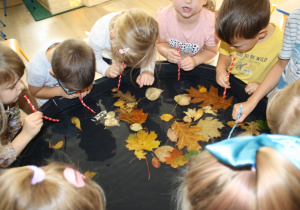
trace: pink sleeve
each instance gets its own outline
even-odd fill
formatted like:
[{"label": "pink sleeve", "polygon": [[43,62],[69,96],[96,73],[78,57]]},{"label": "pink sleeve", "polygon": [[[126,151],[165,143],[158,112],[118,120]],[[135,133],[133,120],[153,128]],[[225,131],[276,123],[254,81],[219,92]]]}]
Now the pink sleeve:
[{"label": "pink sleeve", "polygon": [[207,21],[208,25],[205,35],[205,44],[208,46],[216,46],[218,43],[219,42],[215,34],[215,13],[211,13],[211,14],[207,16]]},{"label": "pink sleeve", "polygon": [[166,12],[164,11],[164,7],[161,7],[157,12],[157,20],[159,27],[159,35],[161,39],[165,39],[166,41]]}]

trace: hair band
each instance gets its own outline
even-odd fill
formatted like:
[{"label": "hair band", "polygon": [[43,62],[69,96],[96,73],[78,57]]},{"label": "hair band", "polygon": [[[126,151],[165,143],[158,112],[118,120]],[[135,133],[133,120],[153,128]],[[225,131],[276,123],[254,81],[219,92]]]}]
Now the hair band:
[{"label": "hair band", "polygon": [[130,48],[125,48],[123,49],[119,49],[119,53],[122,54],[124,54],[130,50]]},{"label": "hair band", "polygon": [[30,165],[29,168],[34,172],[31,182],[32,185],[36,185],[38,183],[42,182],[45,178],[45,171],[38,167],[33,165]]},{"label": "hair band", "polygon": [[84,183],[85,176],[83,175],[78,171],[73,169],[74,168],[66,167],[64,170],[63,174],[66,180],[71,184],[78,188],[84,187],[85,185],[85,181]]}]

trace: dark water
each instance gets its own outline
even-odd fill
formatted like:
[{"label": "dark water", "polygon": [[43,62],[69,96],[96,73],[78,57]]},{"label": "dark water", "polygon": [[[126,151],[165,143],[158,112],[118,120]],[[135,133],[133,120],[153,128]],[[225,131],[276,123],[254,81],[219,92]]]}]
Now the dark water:
[{"label": "dark water", "polygon": [[[129,129],[129,123],[120,122],[120,127],[104,127],[103,120],[98,123],[93,122],[92,118],[101,111],[112,111],[117,108],[112,105],[119,99],[112,97],[110,88],[117,86],[117,79],[101,79],[94,87],[93,91],[84,100],[86,104],[97,112],[94,114],[82,106],[78,99],[70,100],[56,98],[44,105],[41,109],[47,116],[60,119],[60,123],[46,122],[41,131],[20,156],[15,165],[26,165],[30,164],[41,165],[46,164],[48,160],[71,162],[83,172],[89,171],[98,173],[93,179],[102,186],[106,194],[108,210],[126,209],[131,210],[163,210],[172,209],[171,195],[178,183],[178,174],[182,169],[174,169],[164,163],[158,170],[151,165],[152,153],[147,154],[151,177],[149,181],[146,161],[136,159],[133,151],[129,151],[125,146],[129,134],[134,132]],[[147,131],[155,131],[158,135],[157,139],[161,141],[161,145],[167,144],[174,147],[174,143],[167,141],[167,132],[174,120],[166,122],[159,119],[162,114],[171,114],[176,118],[182,119],[187,108],[197,108],[199,104],[191,104],[187,106],[177,106],[172,113],[176,103],[173,98],[179,94],[188,93],[184,90],[201,85],[209,89],[211,85],[216,86],[213,69],[203,70],[202,67],[193,71],[204,71],[191,74],[182,73],[181,81],[177,81],[176,66],[164,65],[153,86],[165,90],[157,101],[149,101],[144,97],[147,87],[140,89],[130,81],[129,74],[122,77],[122,82],[120,90],[124,93],[128,91],[138,99],[143,98],[139,103],[138,108],[149,114],[147,120],[143,125]],[[232,106],[225,110],[219,109],[217,118],[225,125],[220,131],[223,136],[209,141],[211,143],[227,138],[231,128],[225,124],[231,120]],[[65,141],[63,146],[60,150],[49,149],[49,141],[54,145],[61,140]],[[258,119],[264,119],[264,114],[256,113],[246,118],[248,122]],[[72,116],[80,119],[82,132],[71,123]],[[244,131],[237,127],[232,135],[234,136]],[[209,114],[204,114],[201,119],[213,116]],[[204,148],[207,142],[198,142]],[[222,95],[223,89],[219,87],[219,94]],[[233,104],[240,100],[234,97]],[[232,96],[230,89],[226,95]]]}]

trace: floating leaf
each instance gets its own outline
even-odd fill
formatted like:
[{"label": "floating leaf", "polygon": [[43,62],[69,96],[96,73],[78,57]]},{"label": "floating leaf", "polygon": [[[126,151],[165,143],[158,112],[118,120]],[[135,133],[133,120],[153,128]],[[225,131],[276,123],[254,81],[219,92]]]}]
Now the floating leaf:
[{"label": "floating leaf", "polygon": [[130,125],[130,129],[133,131],[138,131],[143,129],[144,128],[140,125],[142,124],[136,123]]},{"label": "floating leaf", "polygon": [[158,168],[160,168],[161,164],[161,163],[158,158],[154,157],[152,159],[152,163],[153,167]]},{"label": "floating leaf", "polygon": [[84,176],[88,178],[91,179],[98,173],[96,172],[90,172],[89,170],[87,171],[86,171],[84,175],[86,175]]},{"label": "floating leaf", "polygon": [[72,117],[71,121],[72,123],[73,124],[74,124],[76,128],[77,128],[81,131],[82,131],[80,123],[80,120],[76,117]]},{"label": "floating leaf", "polygon": [[[234,126],[235,122],[236,121],[228,121],[226,124],[232,128]],[[242,126],[246,123],[239,123],[235,126],[237,127]]]},{"label": "floating leaf", "polygon": [[202,117],[204,112],[204,110],[200,108],[201,109],[198,109],[194,117],[194,121],[196,121]]},{"label": "floating leaf", "polygon": [[177,142],[178,138],[178,135],[174,129],[170,128],[169,128],[167,132],[167,135],[169,139],[173,142]]},{"label": "floating leaf", "polygon": [[162,120],[167,122],[174,118],[173,115],[169,114],[164,114],[160,116],[161,120]]},{"label": "floating leaf", "polygon": [[180,150],[179,150],[175,148],[176,149],[173,149],[170,153],[171,156],[169,157],[164,158],[166,159],[166,164],[168,164],[172,166],[170,167],[177,168],[180,166],[184,166],[183,165],[188,162],[187,161],[185,157],[182,153],[184,152]]},{"label": "floating leaf", "polygon": [[196,150],[189,150],[188,153],[185,154],[185,156],[186,160],[190,160],[196,157],[200,154],[200,152]]},{"label": "floating leaf", "polygon": [[197,126],[201,128],[202,130],[197,132],[196,134],[200,135],[206,138],[206,142],[207,141],[212,138],[217,137],[221,137],[221,133],[217,130],[220,129],[221,129],[225,126],[217,119],[213,119],[213,117],[206,117],[205,120],[200,119],[197,125]]},{"label": "floating leaf", "polygon": [[111,111],[107,113],[105,117],[107,119],[114,118],[115,116],[115,112],[113,111]]},{"label": "floating leaf", "polygon": [[120,126],[119,122],[116,118],[112,117],[113,118],[107,118],[104,123],[104,126],[107,127]]},{"label": "floating leaf", "polygon": [[51,144],[51,142],[49,142],[49,148],[58,149],[59,149],[63,146],[64,142],[62,141],[60,141],[54,145]]},{"label": "floating leaf", "polygon": [[135,150],[135,155],[136,155],[138,159],[145,159],[145,154],[147,154],[143,152],[144,150],[153,151],[154,148],[158,148],[160,141],[154,139],[158,138],[157,137],[157,134],[153,131],[152,130],[149,134],[143,130],[141,130],[136,134],[130,134],[127,140],[126,141],[128,144],[125,146],[130,150]]},{"label": "floating leaf", "polygon": [[118,100],[118,101],[114,103],[114,106],[119,107],[123,106],[126,102],[122,100]]},{"label": "floating leaf", "polygon": [[116,87],[110,90],[113,92],[117,92],[118,90],[118,88]]},{"label": "floating leaf", "polygon": [[145,95],[148,100],[153,101],[154,101],[159,98],[159,97],[163,91],[163,90],[158,88],[152,87],[151,87],[147,89]]},{"label": "floating leaf", "polygon": [[184,112],[186,115],[187,116],[191,118],[195,118],[194,117],[196,114],[196,108],[192,109],[190,108],[189,107],[187,111],[184,111]]},{"label": "floating leaf", "polygon": [[136,123],[143,124],[146,120],[148,116],[148,113],[143,113],[143,109],[133,109],[131,113],[122,113],[122,112],[118,114],[118,119],[122,121],[127,122],[130,124]]},{"label": "floating leaf", "polygon": [[172,156],[170,154],[171,150],[172,152],[174,148],[171,146],[165,145],[167,146],[162,146],[157,148],[154,152],[157,157],[160,161],[164,163],[165,161],[166,163],[166,159],[164,158]]},{"label": "floating leaf", "polygon": [[201,141],[206,141],[206,138],[200,135],[196,134],[199,131],[201,131],[201,128],[197,126],[194,126],[190,127],[191,123],[186,123],[174,121],[174,122],[171,127],[178,133],[179,139],[176,145],[177,145],[178,149],[183,149],[186,145],[188,150],[197,150],[201,149],[201,147],[198,143],[198,141],[203,140]]},{"label": "floating leaf", "polygon": [[217,110],[212,110],[212,107],[210,106],[204,106],[203,109],[204,112],[210,114],[211,114],[215,116],[217,116]]},{"label": "floating leaf", "polygon": [[183,119],[184,122],[191,123],[192,122],[192,118],[188,116],[185,116]]},{"label": "floating leaf", "polygon": [[174,98],[174,99],[179,105],[184,106],[189,105],[190,103],[191,97],[188,96],[188,94],[179,94],[181,95],[176,95]]},{"label": "floating leaf", "polygon": [[113,97],[119,97],[121,101],[122,100],[123,100],[127,102],[136,102],[135,96],[132,96],[128,90],[125,95],[124,93],[123,93],[119,90],[118,89],[117,93],[113,93],[113,95],[112,93]]},{"label": "floating leaf", "polygon": [[256,120],[256,121],[261,129],[266,130],[270,130],[270,129],[268,125],[267,121],[260,120]]},{"label": "floating leaf", "polygon": [[253,121],[251,122],[247,122],[245,123],[249,125],[245,125],[241,126],[241,128],[246,130],[248,132],[246,132],[240,135],[258,135],[260,134],[259,130],[261,130],[258,123]]}]

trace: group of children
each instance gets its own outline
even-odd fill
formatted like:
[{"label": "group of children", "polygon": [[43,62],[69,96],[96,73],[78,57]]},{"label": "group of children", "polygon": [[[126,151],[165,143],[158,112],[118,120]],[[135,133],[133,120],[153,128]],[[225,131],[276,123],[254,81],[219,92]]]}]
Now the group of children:
[{"label": "group of children", "polygon": [[[282,89],[271,94],[267,109],[267,120],[272,133],[299,136],[300,96],[300,61],[300,8],[296,8],[287,21],[284,33],[275,25],[270,22],[270,0],[224,0],[218,12],[215,12],[215,4],[213,0],[172,0],[173,4],[157,11],[157,20],[144,11],[136,9],[108,14],[97,21],[91,31],[88,44],[76,39],[69,39],[39,50],[32,58],[26,67],[28,89],[37,100],[40,106],[53,96],[60,96],[68,99],[85,97],[91,90],[96,71],[106,77],[115,78],[122,74],[125,68],[140,68],[140,74],[135,81],[139,87],[150,86],[155,82],[154,71],[157,51],[171,63],[178,64],[183,71],[191,71],[198,65],[212,62],[219,54],[216,70],[216,81],[222,88],[230,88],[228,69],[233,64],[231,74],[247,84],[244,92],[251,95],[247,101],[242,103],[241,117],[237,120],[240,104],[235,104],[232,114],[237,123],[242,122],[252,111],[260,100],[275,88]],[[266,203],[261,203],[256,196],[255,188],[269,192],[271,188],[264,189],[268,179],[273,180],[269,173],[264,175],[267,165],[263,162],[287,158],[286,162],[291,161],[275,146],[265,143],[265,147],[259,148],[254,160],[256,166],[254,170],[246,166],[237,167],[222,160],[210,150],[204,152],[190,165],[180,192],[180,209],[216,209],[227,206],[227,209],[266,209],[277,201],[268,197],[262,197]],[[0,177],[1,188],[0,195],[3,199],[0,203],[0,208],[7,209],[45,208],[56,203],[55,209],[105,209],[105,199],[102,189],[95,183],[82,175],[72,167],[56,163],[41,167],[29,166],[6,170]],[[24,63],[12,49],[0,44],[0,90],[1,126],[0,163],[1,167],[9,166],[39,131],[43,124],[42,113],[38,111],[28,115],[25,119],[22,127],[17,100],[24,87],[20,80],[24,73]],[[298,184],[300,179],[299,168],[291,163],[284,168],[277,167],[271,170],[288,170],[294,173]],[[241,176],[240,180],[235,181],[241,185],[233,183],[235,179],[228,181],[228,176]],[[254,141],[261,138],[273,142],[272,137],[264,136],[247,140]],[[299,206],[299,199],[289,200],[292,207]],[[76,197],[70,202],[60,193],[64,193]],[[241,198],[240,188],[246,188],[244,196],[248,199]],[[44,193],[50,197],[44,200],[37,200]],[[237,190],[232,193],[230,185],[231,183]],[[290,186],[295,182],[291,181],[283,184]],[[288,206],[280,206],[284,209],[295,209]],[[280,137],[289,142],[289,136]],[[14,200],[16,194],[23,199]],[[17,189],[21,187],[24,195]],[[285,181],[288,177],[279,177]],[[48,188],[49,192],[41,191]],[[211,170],[209,175],[205,170]]]}]

